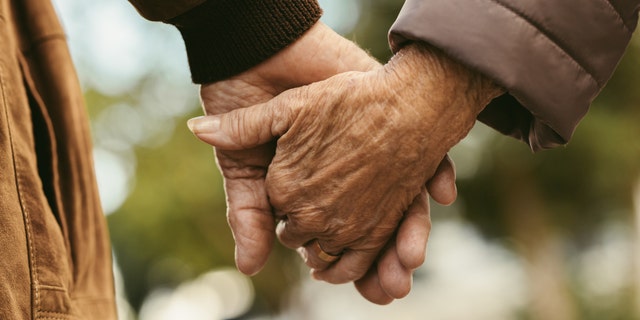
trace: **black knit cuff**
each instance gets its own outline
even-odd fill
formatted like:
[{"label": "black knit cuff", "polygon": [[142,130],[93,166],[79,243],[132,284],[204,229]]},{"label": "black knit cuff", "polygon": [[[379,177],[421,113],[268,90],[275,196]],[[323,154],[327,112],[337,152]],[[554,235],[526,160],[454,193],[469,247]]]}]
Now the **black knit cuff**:
[{"label": "black knit cuff", "polygon": [[316,0],[209,0],[203,4],[169,21],[179,29],[185,42],[193,83],[205,83],[219,81],[240,73],[264,61],[293,42],[318,21],[322,12]]}]

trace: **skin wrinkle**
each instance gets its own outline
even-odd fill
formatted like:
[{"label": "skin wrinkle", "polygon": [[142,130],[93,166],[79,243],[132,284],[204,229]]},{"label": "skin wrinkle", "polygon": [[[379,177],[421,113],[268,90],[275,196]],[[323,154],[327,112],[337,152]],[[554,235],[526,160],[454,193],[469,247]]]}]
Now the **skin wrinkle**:
[{"label": "skin wrinkle", "polygon": [[[374,220],[370,222],[370,227],[366,227],[366,229],[375,229],[375,227],[378,223],[378,221],[376,220]],[[351,174],[357,176],[359,175],[357,172],[362,172],[363,170],[358,170],[354,173]],[[352,222],[353,218],[346,221],[350,222],[347,224],[344,225],[349,226],[352,224],[348,224],[351,222]],[[361,184],[363,185],[367,185],[371,183],[369,182],[368,184],[366,180]],[[339,166],[334,166],[337,167],[339,171],[342,168]],[[346,161],[347,163],[351,163],[351,160],[350,162],[348,158]],[[343,234],[348,234],[348,232],[343,232]],[[367,172],[364,169],[366,177]],[[362,159],[358,159],[361,161],[362,161]],[[345,240],[341,239],[339,240],[343,240],[344,241]],[[375,178],[376,177],[372,178],[375,179]],[[358,156],[357,154],[356,157]]]},{"label": "skin wrinkle", "polygon": [[[300,227],[296,227],[298,223],[298,220],[291,219],[287,215],[288,219],[283,221],[279,222],[276,228],[276,233],[278,238],[283,245],[290,248],[295,249],[300,247],[312,240],[317,238],[317,233],[312,232],[309,230],[305,230],[304,226]],[[289,231],[285,232],[286,229],[293,229],[293,231]]]},{"label": "skin wrinkle", "polygon": [[[231,200],[230,204],[232,204],[235,208],[246,209],[251,209],[259,211],[271,213],[272,212],[259,205],[265,204],[261,202],[262,199],[253,194],[252,201]],[[254,180],[244,179],[234,187],[240,187],[244,188],[248,190],[254,187]]]},{"label": "skin wrinkle", "polygon": [[[334,226],[342,226],[346,225],[359,226],[361,227],[362,225],[357,223],[357,221],[353,221],[353,217],[349,217],[351,218],[346,220],[342,219],[332,219],[328,221],[324,230],[320,230],[318,235],[314,235],[314,237],[327,238],[325,237],[320,237],[322,233],[334,228]],[[344,247],[350,245],[350,243],[357,240],[351,240],[347,237],[345,238],[341,238],[340,235],[336,235],[336,238],[332,237],[327,239],[327,241],[322,243],[329,243],[324,247],[335,249],[334,251],[338,252]],[[307,223],[310,220],[311,216],[306,214],[302,214],[305,216],[299,218]],[[330,243],[334,242],[345,243],[341,246],[337,246]],[[347,231],[342,234],[346,235],[350,235],[351,233]],[[325,223],[322,220],[317,222],[321,225]],[[313,210],[316,211],[322,212],[323,208],[319,210]],[[334,193],[338,194],[343,193],[342,191]],[[304,213],[304,209],[300,211]],[[327,212],[328,215],[332,213]],[[354,201],[358,201],[355,198]],[[294,221],[297,219],[291,219]]]},{"label": "skin wrinkle", "polygon": [[[404,179],[400,179],[400,180],[394,183],[389,185],[390,186],[383,191],[383,198],[392,197],[393,192],[392,191],[397,185],[401,185]],[[400,154],[407,155],[409,152],[402,150],[404,145],[412,145],[404,143],[395,144],[397,148],[391,152],[391,158],[395,154]],[[375,177],[372,178],[373,181],[380,180],[384,180],[384,177],[390,172],[387,170],[378,170]],[[411,199],[415,198],[415,195],[407,193],[404,198],[399,202],[404,203]],[[389,199],[382,201],[388,203],[394,203],[393,199]],[[389,169],[390,170],[395,167],[393,160]],[[417,159],[413,161],[418,161],[419,156],[416,154],[413,156]],[[402,209],[402,213],[408,209],[408,205],[407,207]],[[387,208],[382,208],[379,210],[390,210]],[[389,143],[387,139],[386,141],[387,145]]]},{"label": "skin wrinkle", "polygon": [[[262,239],[256,236],[252,236],[250,235],[242,238],[241,241],[247,241],[254,245],[257,245],[262,243]],[[250,227],[271,231],[271,229],[269,228],[265,228],[263,225],[255,223]],[[235,227],[239,223],[251,223],[252,220],[242,221],[236,221],[233,221]],[[255,209],[257,211],[264,213],[263,210]]]},{"label": "skin wrinkle", "polygon": [[[232,161],[225,161],[224,158],[229,158],[225,155],[219,155],[223,159],[218,160],[225,163],[225,167],[229,169],[222,173],[224,178],[229,179],[234,179],[240,177],[244,179],[254,180],[263,179],[267,175],[263,168],[258,165],[244,165],[237,161],[230,159]],[[226,165],[227,162],[230,165]]]}]

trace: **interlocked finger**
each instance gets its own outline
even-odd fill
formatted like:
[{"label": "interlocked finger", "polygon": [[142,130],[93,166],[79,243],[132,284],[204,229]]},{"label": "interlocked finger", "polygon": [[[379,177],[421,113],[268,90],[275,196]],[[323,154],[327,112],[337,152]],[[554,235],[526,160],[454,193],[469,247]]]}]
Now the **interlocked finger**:
[{"label": "interlocked finger", "polygon": [[366,299],[371,302],[381,305],[385,305],[391,303],[394,299],[385,292],[380,283],[379,276],[377,269],[378,268],[377,264],[373,264],[365,276],[353,282],[359,293]]},{"label": "interlocked finger", "polygon": [[312,274],[314,278],[334,284],[340,284],[355,281],[363,277],[376,259],[379,249],[371,250],[353,250],[349,249],[344,252],[339,260],[332,264],[326,270],[314,270]]},{"label": "interlocked finger", "polygon": [[341,253],[330,253],[324,250],[320,244],[320,240],[314,239],[306,244],[306,245],[298,249],[298,253],[302,256],[304,260],[306,265],[315,270],[324,270],[332,264],[337,261],[341,258]]}]

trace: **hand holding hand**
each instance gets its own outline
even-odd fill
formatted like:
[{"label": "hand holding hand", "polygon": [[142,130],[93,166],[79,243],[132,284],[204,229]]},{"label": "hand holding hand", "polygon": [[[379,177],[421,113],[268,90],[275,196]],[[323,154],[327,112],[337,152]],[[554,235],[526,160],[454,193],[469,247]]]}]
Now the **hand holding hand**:
[{"label": "hand holding hand", "polygon": [[422,189],[421,195],[416,197],[402,219],[395,238],[391,240],[378,258],[377,262],[369,269],[363,278],[358,279],[354,283],[361,295],[370,301],[379,304],[387,304],[396,299],[402,298],[408,294],[412,286],[412,277],[414,270],[424,263],[428,238],[431,228],[430,212],[427,191],[436,202],[447,205],[452,203],[456,199],[455,176],[455,169],[451,161],[447,156],[440,164],[432,180],[427,183],[427,190]]},{"label": "hand holding hand", "polygon": [[[206,114],[213,115],[267,101],[284,90],[323,80],[338,73],[356,70],[366,71],[381,65],[355,44],[340,36],[322,23],[318,23],[301,38],[275,56],[259,65],[230,79],[201,86],[201,98]],[[275,150],[274,143],[266,143],[243,150],[216,150],[217,161],[224,178],[228,210],[227,215],[236,243],[236,265],[241,272],[251,275],[258,272],[266,262],[275,237],[275,222],[271,207],[267,198],[264,179]]]},{"label": "hand holding hand", "polygon": [[267,178],[267,190],[277,215],[282,219],[278,227],[279,238],[287,246],[296,248],[307,245],[317,239],[325,250],[335,253],[343,252],[342,258],[325,270],[318,268],[315,277],[334,283],[353,281],[361,278],[393,233],[404,212],[423,188],[424,182],[434,174],[439,163],[449,149],[467,134],[481,109],[494,97],[501,93],[491,82],[461,66],[435,51],[416,45],[402,50],[386,67],[363,73],[354,72],[336,76],[326,81],[284,93],[266,104],[192,122],[192,128],[199,138],[224,150],[242,150],[266,143],[279,136],[277,151]]}]

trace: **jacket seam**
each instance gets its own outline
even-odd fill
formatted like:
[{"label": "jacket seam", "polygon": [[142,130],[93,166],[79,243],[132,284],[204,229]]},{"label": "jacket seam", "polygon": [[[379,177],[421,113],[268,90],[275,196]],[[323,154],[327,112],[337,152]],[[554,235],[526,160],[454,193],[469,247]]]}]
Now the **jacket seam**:
[{"label": "jacket seam", "polygon": [[629,29],[629,28],[621,14],[615,7],[611,2],[611,0],[601,0],[609,7],[611,11],[613,11],[618,19],[618,22],[622,25],[626,32],[630,35],[634,32]]},{"label": "jacket seam", "polygon": [[72,314],[61,312],[42,310],[38,310],[38,313],[35,319],[42,320],[68,320],[79,319],[79,316],[74,315]]},{"label": "jacket seam", "polygon": [[76,296],[72,296],[70,295],[71,300],[91,301],[91,303],[101,303],[107,301],[114,301],[114,299],[110,297],[101,297],[88,295]]},{"label": "jacket seam", "polygon": [[2,101],[5,106],[5,116],[7,120],[8,134],[8,138],[11,146],[10,151],[13,164],[16,187],[19,200],[22,211],[25,228],[27,247],[29,251],[29,262],[31,282],[31,287],[33,291],[34,307],[33,309],[37,312],[40,308],[40,304],[38,284],[37,259],[36,249],[33,242],[33,237],[31,228],[30,215],[24,201],[24,195],[22,191],[20,171],[16,157],[14,142],[13,138],[11,121],[9,115],[9,106],[6,94],[3,69],[0,67],[0,90],[2,94]]},{"label": "jacket seam", "polygon": [[41,317],[36,317],[36,319],[41,320],[69,320],[78,319],[78,317],[66,314],[45,312],[47,314]]},{"label": "jacket seam", "polygon": [[35,319],[44,320],[66,320],[77,319],[80,317],[67,313],[53,311],[39,310],[38,311],[38,312],[35,318]]},{"label": "jacket seam", "polygon": [[546,27],[540,22],[521,10],[519,10],[497,0],[488,0],[506,9],[522,20],[526,22],[534,28],[537,33],[547,38],[555,47],[564,52],[566,56],[582,70],[586,73],[600,86],[603,86],[597,78],[592,70],[588,70],[586,66],[580,63],[565,45],[567,43],[561,36],[550,33]]}]

